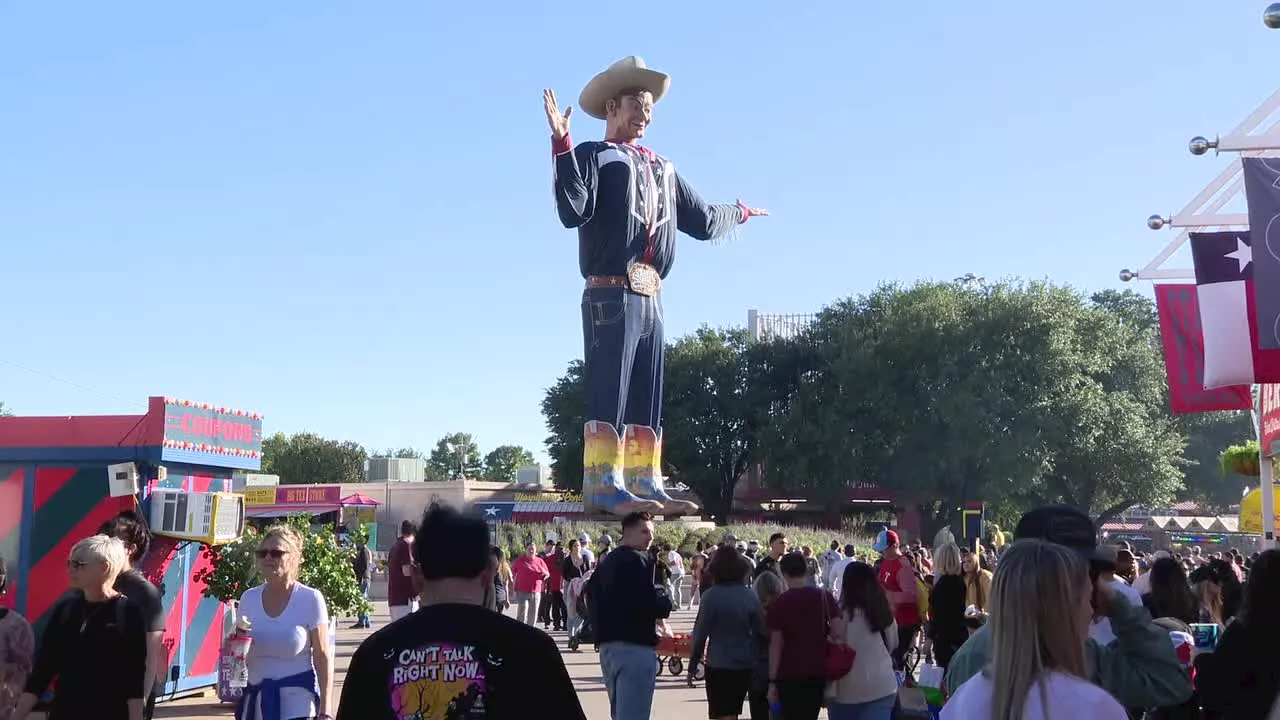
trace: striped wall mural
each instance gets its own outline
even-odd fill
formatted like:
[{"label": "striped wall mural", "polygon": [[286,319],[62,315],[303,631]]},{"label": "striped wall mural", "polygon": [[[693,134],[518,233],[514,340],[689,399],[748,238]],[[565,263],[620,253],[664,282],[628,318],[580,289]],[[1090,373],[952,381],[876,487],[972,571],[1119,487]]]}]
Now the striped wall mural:
[{"label": "striped wall mural", "polygon": [[0,598],[0,605],[11,610],[17,610],[15,599],[22,590],[22,574],[19,570],[21,544],[24,483],[26,468],[18,465],[0,465],[0,557],[3,557],[8,569],[8,588],[4,596]]},{"label": "striped wall mural", "polygon": [[[0,552],[9,564],[11,585],[0,604],[23,613],[39,634],[50,619],[50,610],[70,587],[65,563],[74,543],[96,532],[97,528],[120,511],[136,506],[133,497],[115,498],[109,497],[105,464],[74,467],[58,467],[21,464],[0,464]],[[224,606],[216,600],[204,598],[190,577],[208,563],[199,545],[157,536],[140,569],[161,589],[166,617],[165,645],[169,650],[169,667],[178,667],[180,680],[166,684],[166,694],[206,686],[216,682],[218,653],[223,629]],[[170,473],[162,486],[197,491],[228,490],[229,480],[201,474]]]},{"label": "striped wall mural", "polygon": [[25,530],[28,539],[22,551],[26,589],[19,597],[25,600],[20,609],[39,633],[48,621],[49,610],[68,589],[67,559],[75,543],[94,534],[100,525],[122,510],[134,507],[134,498],[113,498],[109,496],[104,466],[88,467],[42,467],[35,468],[35,482]]}]

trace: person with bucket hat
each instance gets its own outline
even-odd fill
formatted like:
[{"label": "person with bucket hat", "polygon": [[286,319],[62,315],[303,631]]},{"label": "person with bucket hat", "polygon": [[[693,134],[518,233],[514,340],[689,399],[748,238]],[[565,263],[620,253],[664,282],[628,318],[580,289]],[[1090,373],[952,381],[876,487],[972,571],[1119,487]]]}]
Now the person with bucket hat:
[{"label": "person with bucket hat", "polygon": [[638,144],[651,123],[653,108],[668,92],[671,76],[648,67],[639,56],[625,57],[591,79],[579,97],[579,106],[587,114],[606,123],[605,140],[573,144],[569,134],[572,107],[562,109],[553,90],[544,90],[544,107],[552,135],[555,200],[562,225],[578,231],[580,271],[586,283],[581,304],[585,350],[584,369],[587,392],[587,421],[584,427],[583,509],[623,515],[637,511],[670,516],[696,512],[697,505],[670,497],[663,487],[661,456],[664,343],[661,289],[674,260],[677,230],[705,242],[721,237],[751,218],[768,212],[742,204],[707,204],[668,159]]},{"label": "person with bucket hat", "polygon": [[[1177,706],[1192,696],[1192,685],[1173,648],[1167,631],[1154,623],[1146,609],[1127,602],[1104,583],[1095,583],[1096,612],[1109,617],[1116,641],[1106,646],[1091,638],[1086,641],[1086,666],[1091,680],[1110,693],[1125,707],[1148,708]],[[1081,511],[1067,506],[1052,505],[1033,509],[1021,518],[1014,531],[1015,540],[1040,539],[1075,550],[1090,560],[1094,577],[1098,565],[1107,561],[1098,551],[1096,530],[1091,519]],[[944,687],[954,691],[988,664],[991,638],[989,626],[984,626],[971,635],[952,659],[946,671]]]}]

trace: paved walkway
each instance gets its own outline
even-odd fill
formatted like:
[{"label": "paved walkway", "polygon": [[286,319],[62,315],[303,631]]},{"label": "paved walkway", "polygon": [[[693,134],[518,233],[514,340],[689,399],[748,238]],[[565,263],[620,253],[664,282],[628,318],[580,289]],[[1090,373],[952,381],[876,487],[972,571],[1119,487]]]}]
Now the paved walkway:
[{"label": "paved walkway", "polygon": [[[707,717],[704,689],[700,683],[694,688],[688,687],[683,676],[674,678],[665,670],[657,680],[653,717],[663,720],[701,720]],[[579,652],[564,652],[564,659],[589,720],[609,720],[608,700],[601,678],[597,654],[588,646]],[[205,720],[233,717],[231,706],[221,705],[211,698],[191,698],[163,703],[157,709],[156,717],[174,720]],[[350,622],[346,621],[339,625],[337,669],[335,681],[336,692],[340,693],[343,676],[350,657],[370,631],[349,629]],[[669,623],[675,632],[689,632],[696,611],[678,611]],[[389,620],[385,603],[377,603],[374,619],[378,625]],[[552,633],[564,648],[564,633]]]}]

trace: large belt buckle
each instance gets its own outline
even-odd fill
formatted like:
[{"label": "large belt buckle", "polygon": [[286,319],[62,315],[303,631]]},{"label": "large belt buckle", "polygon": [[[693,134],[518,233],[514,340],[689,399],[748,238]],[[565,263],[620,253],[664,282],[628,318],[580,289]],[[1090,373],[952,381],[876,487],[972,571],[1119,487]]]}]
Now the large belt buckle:
[{"label": "large belt buckle", "polygon": [[646,296],[654,296],[659,292],[661,285],[661,279],[657,270],[650,265],[643,263],[634,263],[628,269],[627,275],[630,288],[633,292]]}]

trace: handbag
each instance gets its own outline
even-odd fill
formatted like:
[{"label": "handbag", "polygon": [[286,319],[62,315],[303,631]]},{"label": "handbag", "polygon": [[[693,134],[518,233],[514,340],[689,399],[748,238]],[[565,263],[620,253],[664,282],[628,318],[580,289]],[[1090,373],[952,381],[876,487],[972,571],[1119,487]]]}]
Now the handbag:
[{"label": "handbag", "polygon": [[834,681],[841,679],[851,671],[856,657],[856,652],[842,638],[838,641],[832,640],[830,636],[830,620],[827,599],[831,596],[824,590],[819,589],[820,599],[822,606],[822,630],[826,643],[824,662],[825,680]]}]

